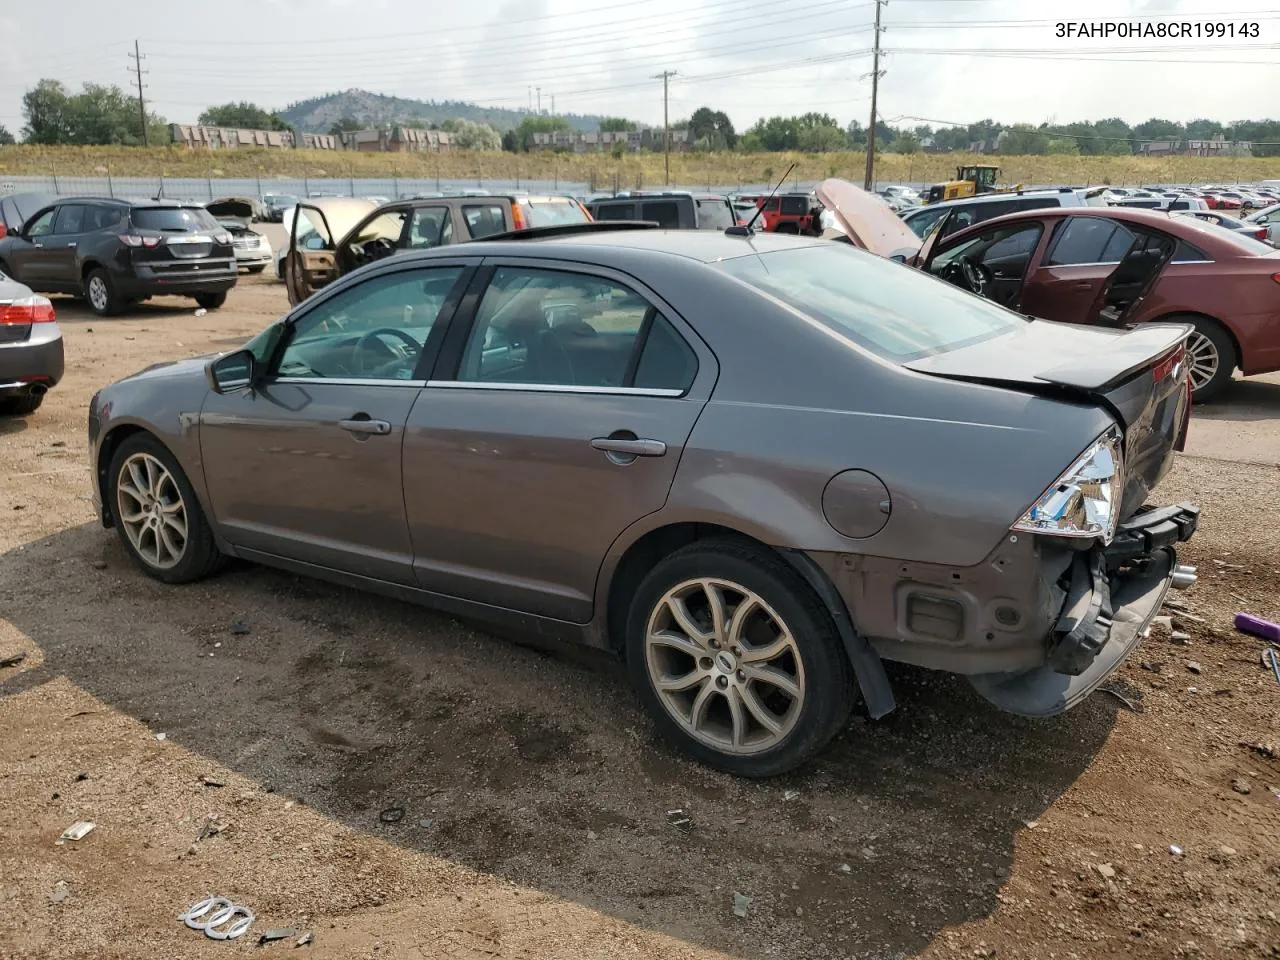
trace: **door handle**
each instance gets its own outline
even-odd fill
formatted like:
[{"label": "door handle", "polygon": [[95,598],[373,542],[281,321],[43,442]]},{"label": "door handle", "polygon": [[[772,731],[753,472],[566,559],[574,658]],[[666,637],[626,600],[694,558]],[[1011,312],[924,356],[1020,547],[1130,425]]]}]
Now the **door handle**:
[{"label": "door handle", "polygon": [[664,442],[651,439],[630,439],[606,437],[592,439],[590,443],[593,448],[607,453],[614,453],[629,456],[635,456],[656,457],[665,455],[667,447]]},{"label": "door handle", "polygon": [[387,421],[370,419],[366,416],[338,421],[339,427],[350,433],[360,435],[388,435],[391,431],[391,424]]},{"label": "door handle", "polygon": [[39,242],[32,242],[32,246],[37,249],[44,249],[44,244]]},{"label": "door handle", "polygon": [[64,246],[67,248],[72,249],[77,246],[77,241],[70,241],[72,242],[67,242]]},{"label": "door handle", "polygon": [[1093,288],[1095,284],[1093,281],[1078,281],[1071,284],[1071,289],[1078,290],[1085,290]]}]

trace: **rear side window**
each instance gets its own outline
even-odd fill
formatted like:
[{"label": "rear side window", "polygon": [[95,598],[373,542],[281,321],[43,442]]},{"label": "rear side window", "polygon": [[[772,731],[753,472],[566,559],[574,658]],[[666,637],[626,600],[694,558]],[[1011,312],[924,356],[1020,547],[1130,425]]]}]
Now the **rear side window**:
[{"label": "rear side window", "polygon": [[654,221],[664,228],[675,229],[680,227],[679,204],[674,201],[649,201],[641,204],[641,220]]},{"label": "rear side window", "polygon": [[1002,212],[1009,212],[1058,207],[1062,206],[1060,198],[1055,197],[1024,197],[1011,202]]},{"label": "rear side window", "polygon": [[529,227],[544,227],[587,222],[587,216],[577,203],[566,199],[540,199],[519,201]]},{"label": "rear side window", "polygon": [[788,215],[802,215],[807,213],[810,207],[808,199],[803,197],[783,197],[781,200],[781,213]]},{"label": "rear side window", "polygon": [[597,220],[608,221],[631,220],[637,219],[635,203],[605,203],[595,207],[594,215]]},{"label": "rear side window", "polygon": [[711,229],[722,230],[734,225],[735,219],[728,203],[722,199],[701,199],[696,201],[698,220],[697,226],[701,229]]},{"label": "rear side window", "polygon": [[1132,234],[1115,222],[1099,217],[1076,217],[1069,220],[1056,237],[1045,261],[1046,265],[1070,265],[1117,262],[1133,244]]},{"label": "rear side window", "polygon": [[474,240],[506,232],[508,228],[506,222],[504,205],[493,203],[462,205],[462,214],[467,224],[469,232]]},{"label": "rear side window", "polygon": [[447,244],[452,240],[452,227],[449,207],[442,205],[415,208],[412,212],[411,226],[407,238],[407,246],[411,249],[426,249]]},{"label": "rear side window", "polygon": [[1179,239],[1173,256],[1170,262],[1199,262],[1210,261],[1213,259],[1194,246],[1180,239]]},{"label": "rear side window", "polygon": [[138,229],[159,231],[169,233],[189,233],[221,230],[215,218],[202,208],[190,207],[143,207],[134,209],[131,214],[133,225]]}]

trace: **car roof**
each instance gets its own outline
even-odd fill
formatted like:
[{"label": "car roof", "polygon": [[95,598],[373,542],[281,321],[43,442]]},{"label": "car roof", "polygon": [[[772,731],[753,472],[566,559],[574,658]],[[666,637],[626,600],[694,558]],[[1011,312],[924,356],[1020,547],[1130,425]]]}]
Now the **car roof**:
[{"label": "car roof", "polygon": [[[496,256],[512,254],[570,260],[599,258],[603,261],[616,261],[620,253],[631,250],[662,254],[707,263],[756,254],[814,246],[823,246],[831,242],[813,238],[801,238],[794,235],[767,233],[744,236],[729,235],[719,230],[630,229],[617,231],[603,230],[522,240],[470,241],[463,247],[456,245],[433,248],[397,257],[431,258],[438,256]],[[536,252],[529,244],[537,244]]]},{"label": "car roof", "polygon": [[1084,202],[1077,192],[1069,188],[1047,188],[1007,192],[996,192],[932,203],[919,208],[920,210],[949,209],[962,206],[977,205],[1022,197],[1040,198],[1047,197],[1072,198],[1068,203]]},{"label": "car roof", "polygon": [[66,196],[57,198],[56,204],[80,203],[87,202],[111,204],[136,208],[203,208],[206,204],[196,201],[172,199],[134,199],[85,195],[87,196]]}]

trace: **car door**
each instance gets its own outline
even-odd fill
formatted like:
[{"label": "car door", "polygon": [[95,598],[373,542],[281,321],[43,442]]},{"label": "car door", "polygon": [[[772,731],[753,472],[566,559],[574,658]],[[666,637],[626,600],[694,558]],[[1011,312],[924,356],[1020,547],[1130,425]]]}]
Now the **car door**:
[{"label": "car door", "polygon": [[411,211],[410,220],[402,237],[400,245],[401,249],[428,249],[454,243],[455,231],[450,205],[442,203],[414,206]]},{"label": "car door", "polygon": [[13,278],[38,290],[47,290],[51,271],[50,260],[52,253],[52,228],[58,207],[51,207],[35,215],[25,224],[21,233],[13,237],[6,253],[6,259]]},{"label": "car door", "polygon": [[949,241],[938,242],[926,259],[926,268],[931,274],[1014,310],[1020,309],[1025,278],[1039,246],[1043,231],[1043,223],[1037,219],[1001,224]]},{"label": "car door", "polygon": [[608,548],[629,525],[664,506],[685,444],[716,378],[715,358],[665,303],[635,280],[612,271],[560,262],[501,258],[479,273],[448,336],[437,372],[410,414],[405,441],[405,491],[418,583],[428,590],[565,621],[585,622],[591,618],[596,577]]},{"label": "car door", "polygon": [[237,548],[393,582],[412,583],[412,554],[401,479],[401,459],[405,425],[471,269],[465,263],[451,262],[386,270],[321,296],[285,321],[279,344],[258,359],[266,370],[252,387],[208,396],[200,413],[200,446],[211,507],[222,534]]},{"label": "car door", "polygon": [[353,227],[338,244],[335,251],[337,272],[340,277],[361,267],[401,252],[411,217],[411,209],[407,205],[379,207]]},{"label": "car door", "polygon": [[1073,216],[1056,225],[1043,258],[1032,267],[1023,289],[1022,312],[1035,317],[1062,322],[1086,323],[1108,278],[1135,241],[1134,234],[1118,221],[1100,216]]},{"label": "car door", "polygon": [[77,248],[85,232],[85,218],[87,213],[93,221],[92,208],[86,205],[70,203],[59,206],[54,222],[52,232],[45,242],[47,273],[46,278],[50,285],[62,288],[80,289],[80,282],[77,255]]}]

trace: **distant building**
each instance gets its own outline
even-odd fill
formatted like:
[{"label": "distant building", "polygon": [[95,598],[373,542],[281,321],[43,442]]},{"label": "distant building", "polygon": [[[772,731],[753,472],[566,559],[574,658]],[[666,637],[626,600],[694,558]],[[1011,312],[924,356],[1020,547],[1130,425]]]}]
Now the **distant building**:
[{"label": "distant building", "polygon": [[[249,148],[287,149],[295,147],[293,131],[277,131],[231,128],[193,124],[176,124],[169,124],[171,142],[192,148],[227,149],[244,147]],[[337,149],[332,144],[321,149]],[[303,135],[310,138],[317,135]]]},{"label": "distant building", "polygon": [[1177,141],[1151,141],[1140,144],[1138,153],[1145,156],[1159,157],[1170,156],[1248,156],[1252,154],[1252,141],[1228,141],[1221,133],[1209,139]]},{"label": "distant building", "polygon": [[[577,153],[598,152],[611,152],[619,147],[632,152],[648,149],[663,149],[663,130],[646,129],[631,131],[560,131],[536,133],[532,134],[532,149],[537,150],[563,150]],[[687,129],[672,129],[671,134],[671,149],[677,151],[693,150],[694,144]]]},{"label": "distant building", "polygon": [[421,129],[396,126],[389,129],[380,128],[351,131],[341,134],[342,149],[364,152],[433,152],[448,151],[454,148],[452,135],[446,131]]}]

